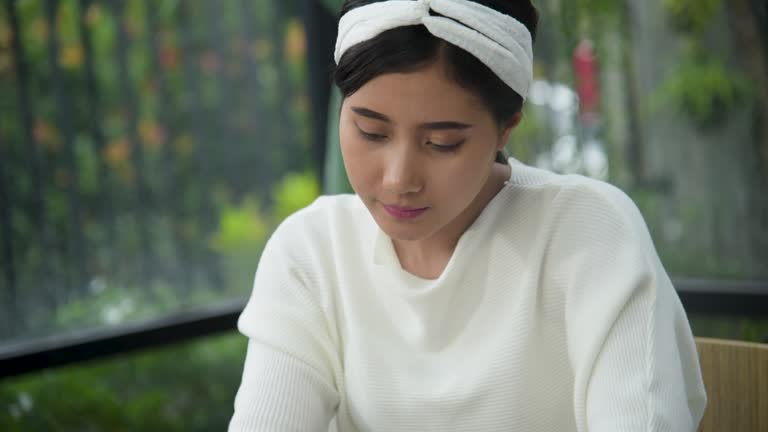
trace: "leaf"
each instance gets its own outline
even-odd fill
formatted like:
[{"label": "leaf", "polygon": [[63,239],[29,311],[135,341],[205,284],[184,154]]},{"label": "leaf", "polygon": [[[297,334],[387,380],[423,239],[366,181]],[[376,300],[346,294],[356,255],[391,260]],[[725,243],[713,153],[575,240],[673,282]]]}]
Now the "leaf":
[{"label": "leaf", "polygon": [[320,187],[318,182],[314,175],[311,172],[287,174],[275,187],[272,193],[274,204],[272,214],[273,220],[277,223],[283,220],[292,213],[309,205],[316,199],[320,192]]}]

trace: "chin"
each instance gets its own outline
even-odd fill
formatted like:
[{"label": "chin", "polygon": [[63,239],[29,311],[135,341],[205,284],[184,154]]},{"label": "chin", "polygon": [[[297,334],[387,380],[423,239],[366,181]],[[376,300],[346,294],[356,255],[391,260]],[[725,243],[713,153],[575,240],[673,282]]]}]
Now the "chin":
[{"label": "chin", "polygon": [[432,234],[432,230],[428,228],[424,222],[409,222],[407,221],[401,222],[394,220],[388,215],[382,215],[383,220],[379,218],[374,218],[379,226],[390,238],[403,241],[415,241],[424,239],[428,237]]}]

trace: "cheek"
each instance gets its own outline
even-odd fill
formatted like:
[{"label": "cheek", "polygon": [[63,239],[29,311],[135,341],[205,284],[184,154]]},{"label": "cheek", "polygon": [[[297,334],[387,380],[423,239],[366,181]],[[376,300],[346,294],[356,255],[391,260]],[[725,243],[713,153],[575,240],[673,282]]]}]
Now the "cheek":
[{"label": "cheek", "polygon": [[478,149],[466,154],[462,158],[458,158],[449,167],[445,167],[439,171],[432,182],[436,182],[436,188],[440,190],[440,195],[445,198],[446,202],[451,202],[459,206],[463,206],[471,202],[482,189],[493,166],[492,157],[486,149]]},{"label": "cheek", "polygon": [[344,165],[351,185],[355,191],[359,193],[366,185],[370,183],[373,173],[373,162],[369,156],[369,152],[365,150],[366,143],[353,131],[349,128],[341,127],[339,132],[340,146]]},{"label": "cheek", "polygon": [[441,191],[441,195],[448,200],[458,204],[465,201],[470,200],[478,193],[482,183],[478,179],[478,167],[469,167],[460,165],[455,167],[449,171],[450,175],[446,175],[445,173],[441,173],[438,187]]}]

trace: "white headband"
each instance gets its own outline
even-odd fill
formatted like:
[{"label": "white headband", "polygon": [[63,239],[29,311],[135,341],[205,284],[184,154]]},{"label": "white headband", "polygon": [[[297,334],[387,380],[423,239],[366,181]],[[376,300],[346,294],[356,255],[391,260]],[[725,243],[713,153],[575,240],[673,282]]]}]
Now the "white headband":
[{"label": "white headband", "polygon": [[[533,58],[531,34],[523,24],[511,17],[483,5],[466,0],[388,0],[370,4],[356,8],[348,12],[340,19],[334,57],[337,64],[342,56],[350,47],[375,37],[385,31],[398,27],[423,24],[431,34],[463,49],[473,55],[483,63],[508,85],[525,99],[532,81]],[[431,16],[430,9],[442,15],[443,16]]]}]

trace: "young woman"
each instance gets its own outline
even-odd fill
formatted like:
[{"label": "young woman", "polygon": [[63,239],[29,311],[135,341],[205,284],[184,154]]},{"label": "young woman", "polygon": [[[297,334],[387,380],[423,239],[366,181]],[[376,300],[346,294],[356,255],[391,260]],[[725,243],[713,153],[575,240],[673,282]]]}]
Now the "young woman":
[{"label": "young woman", "polygon": [[356,195],[324,197],[287,219],[273,234],[260,260],[251,297],[238,326],[250,341],[230,431],[327,431],[330,425],[341,431],[572,431],[587,432],[646,431],[695,431],[706,401],[693,339],[687,319],[637,208],[626,195],[610,185],[578,176],[556,175],[501,156],[503,146],[521,119],[521,107],[532,79],[532,45],[538,15],[529,0],[347,0],[342,9],[336,52],[335,82],[344,96],[340,119],[340,142],[345,168]]}]

